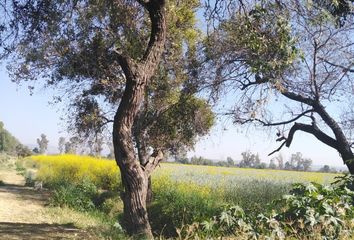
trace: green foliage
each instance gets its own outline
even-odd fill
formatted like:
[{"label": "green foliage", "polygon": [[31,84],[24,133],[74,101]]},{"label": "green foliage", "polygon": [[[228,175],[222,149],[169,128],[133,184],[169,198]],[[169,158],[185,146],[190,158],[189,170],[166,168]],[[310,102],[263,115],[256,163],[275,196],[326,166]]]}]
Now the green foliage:
[{"label": "green foliage", "polygon": [[[211,37],[207,40],[206,55],[211,59],[218,55],[223,56],[227,59],[229,58],[233,61],[238,58],[243,61],[246,67],[249,68],[251,73],[258,74],[267,79],[271,79],[276,86],[280,84],[273,80],[275,80],[282,75],[300,54],[296,46],[296,39],[292,36],[289,19],[289,14],[286,9],[282,8],[277,4],[269,2],[262,5],[256,5],[250,10],[248,14],[241,14],[237,12],[228,20],[223,21],[220,26]],[[240,56],[238,54],[242,52]]]},{"label": "green foliage", "polygon": [[212,193],[210,187],[196,185],[191,183],[174,183],[164,177],[163,179],[159,179],[159,185],[155,184],[153,189],[154,193],[154,200],[152,204],[148,209],[152,228],[156,230],[157,233],[161,233],[166,236],[176,236],[176,227],[183,226],[184,224],[188,224],[208,218],[216,214],[222,205],[222,201],[216,192]]},{"label": "green foliage", "polygon": [[33,172],[31,171],[26,171],[24,176],[25,178],[25,186],[34,187],[35,185],[35,177]]},{"label": "green foliage", "polygon": [[21,144],[18,144],[16,147],[16,152],[17,156],[22,158],[27,157],[32,155],[32,152],[28,147]]},{"label": "green foliage", "polygon": [[317,0],[313,2],[315,4],[321,8],[329,12],[335,19],[339,27],[342,27],[345,23],[347,19],[347,17],[349,17],[353,16],[354,0]]},{"label": "green foliage", "polygon": [[9,154],[14,155],[18,152],[17,151],[16,146],[17,148],[20,144],[20,143],[15,137],[11,135],[11,133],[7,131],[4,127],[4,125],[0,120],[0,152],[4,152]]},{"label": "green foliage", "polygon": [[[192,226],[198,230],[192,235],[206,238],[224,236],[236,236],[246,239],[255,239],[267,237],[271,239],[349,239],[354,236],[354,232],[351,225],[354,218],[353,198],[354,194],[347,186],[353,186],[353,176],[342,177],[336,182],[328,186],[312,183],[307,185],[301,184],[295,184],[289,194],[283,196],[283,198],[272,203],[272,210],[259,215],[255,217],[245,214],[242,208],[236,206],[228,207],[218,215],[207,221]],[[184,228],[184,234],[189,234],[188,228]]]},{"label": "green foliage", "polygon": [[19,160],[15,162],[15,168],[16,166],[15,170],[21,175],[24,175],[26,170],[27,169],[23,166],[23,162]]},{"label": "green foliage", "polygon": [[92,182],[85,178],[82,182],[76,185],[66,183],[60,184],[62,185],[56,187],[50,200],[50,204],[53,206],[58,206],[62,207],[65,206],[81,211],[90,211],[95,208],[94,199],[97,197],[98,193],[96,186]]}]

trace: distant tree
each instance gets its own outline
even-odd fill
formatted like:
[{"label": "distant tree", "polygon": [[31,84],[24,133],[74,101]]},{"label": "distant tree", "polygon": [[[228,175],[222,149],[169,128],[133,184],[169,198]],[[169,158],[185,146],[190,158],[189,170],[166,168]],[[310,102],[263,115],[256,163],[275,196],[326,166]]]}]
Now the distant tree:
[{"label": "distant tree", "polygon": [[303,158],[302,154],[299,152],[295,153],[297,154],[292,154],[288,162],[286,162],[285,167],[285,169],[289,170],[306,171],[310,170],[312,164],[312,160],[307,158]]},{"label": "distant tree", "polygon": [[180,151],[176,154],[173,155],[175,156],[173,156],[175,160],[175,162],[183,164],[188,164],[190,163],[188,157],[187,158],[187,153],[184,151]]},{"label": "distant tree", "polygon": [[177,159],[176,157],[176,162],[183,164],[189,164],[190,163],[188,158],[186,157],[178,157]]},{"label": "distant tree", "polygon": [[305,171],[309,171],[311,168],[312,164],[312,160],[308,158],[304,159],[303,160],[303,164],[302,162],[303,169],[301,170]]},{"label": "distant tree", "polygon": [[109,152],[106,157],[109,159],[114,159],[114,148],[112,144],[110,143],[107,144],[109,151]]},{"label": "distant tree", "polygon": [[66,141],[64,137],[60,137],[58,141],[58,149],[60,154],[63,154],[65,150],[65,143]]},{"label": "distant tree", "polygon": [[74,150],[73,146],[71,142],[66,142],[64,146],[65,152],[67,154],[74,154],[75,152],[75,148]]},{"label": "distant tree", "polygon": [[38,148],[39,147],[34,147],[36,148],[33,148],[32,152],[36,154],[39,154],[40,152]]},{"label": "distant tree", "polygon": [[18,144],[16,147],[16,153],[18,157],[23,157],[21,158],[26,157],[32,155],[32,152],[28,147],[21,144]]},{"label": "distant tree", "polygon": [[216,165],[212,160],[206,159],[200,156],[201,157],[198,157],[194,156],[193,158],[192,156],[190,163],[194,165]]},{"label": "distant tree", "polygon": [[284,158],[282,154],[280,152],[277,157],[276,158],[276,159],[278,163],[278,169],[284,169]]},{"label": "distant tree", "polygon": [[235,164],[234,160],[230,157],[227,157],[226,162],[227,160],[227,165],[230,166],[234,166]]},{"label": "distant tree", "polygon": [[284,169],[287,170],[293,170],[294,169],[294,165],[293,167],[289,161],[286,161],[284,165]]},{"label": "distant tree", "polygon": [[46,136],[45,134],[41,134],[40,138],[37,139],[38,149],[39,147],[39,152],[40,154],[44,154],[47,150],[49,141],[48,141]]},{"label": "distant tree", "polygon": [[276,169],[277,167],[276,163],[275,165],[275,160],[273,159],[271,159],[269,164],[269,168],[272,169]]},{"label": "distant tree", "polygon": [[242,157],[242,159],[239,165],[240,167],[251,168],[255,168],[259,166],[261,162],[261,161],[258,154],[254,154],[249,151],[246,151],[241,153]]},{"label": "distant tree", "polygon": [[322,172],[329,173],[331,170],[329,165],[324,165],[323,167],[319,169],[319,172]]},{"label": "distant tree", "polygon": [[16,154],[16,148],[20,143],[11,133],[4,128],[4,124],[0,121],[0,152],[5,152],[9,154]]},{"label": "distant tree", "polygon": [[94,139],[89,140],[88,143],[90,151],[90,155],[98,157],[101,156],[101,153],[103,149],[103,146],[104,142],[103,137],[97,135],[92,138]]},{"label": "distant tree", "polygon": [[64,146],[65,150],[65,153],[68,154],[75,154],[79,151],[78,150],[80,143],[80,139],[77,137],[71,137],[68,142],[66,142]]},{"label": "distant tree", "polygon": [[266,169],[267,168],[267,164],[264,162],[260,162],[257,166],[256,164],[256,168],[261,169]]}]

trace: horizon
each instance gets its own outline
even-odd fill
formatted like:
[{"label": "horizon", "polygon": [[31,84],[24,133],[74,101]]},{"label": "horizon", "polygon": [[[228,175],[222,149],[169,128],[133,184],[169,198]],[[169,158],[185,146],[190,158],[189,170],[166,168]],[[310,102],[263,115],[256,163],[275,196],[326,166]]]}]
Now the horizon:
[{"label": "horizon", "polygon": [[[269,157],[268,154],[279,147],[279,143],[275,141],[275,132],[266,128],[260,129],[251,125],[243,126],[236,126],[232,124],[229,118],[223,117],[219,117],[208,135],[201,138],[197,141],[194,149],[188,152],[189,157],[193,155],[200,156],[210,159],[217,159],[224,160],[228,157],[235,159],[240,158],[242,152],[249,150],[254,153],[258,153],[263,162],[267,162],[276,155],[280,153],[287,159],[294,153],[301,152],[305,158],[311,158],[314,165],[344,166],[338,152],[320,142],[311,135],[301,132],[297,133],[290,148],[284,148],[279,152]],[[53,105],[49,104],[55,91],[52,89],[37,88],[31,97],[28,88],[24,85],[18,85],[10,80],[3,65],[0,68],[0,119],[4,124],[5,128],[9,131],[22,143],[26,145],[36,144],[36,139],[43,133],[48,137],[50,148],[57,148],[58,143],[58,139],[61,135],[67,139],[70,135],[66,132],[65,123],[62,119],[65,115],[62,110],[66,108],[62,105]]]}]

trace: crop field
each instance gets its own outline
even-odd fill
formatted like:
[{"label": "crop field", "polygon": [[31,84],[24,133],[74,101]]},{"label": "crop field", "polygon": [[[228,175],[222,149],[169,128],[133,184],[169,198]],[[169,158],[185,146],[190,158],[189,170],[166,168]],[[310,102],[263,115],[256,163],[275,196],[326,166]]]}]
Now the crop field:
[{"label": "crop field", "polygon": [[[339,174],[261,169],[233,168],[223,167],[188,165],[169,163],[162,163],[156,170],[152,176],[153,200],[148,209],[151,225],[156,236],[175,237],[180,230],[197,223],[209,224],[205,220],[212,219],[217,220],[216,216],[232,206],[238,206],[245,212],[245,221],[257,222],[264,221],[268,224],[270,220],[261,220],[257,218],[266,212],[270,213],[275,209],[285,209],[283,204],[293,204],[288,202],[276,203],[284,196],[288,196],[296,183],[309,184],[309,188],[298,188],[308,194],[308,198],[292,198],[297,207],[298,203],[304,200],[303,207],[308,210],[311,200],[315,207],[320,203],[317,198],[323,194],[333,194],[320,186],[329,186]],[[97,211],[104,216],[108,216],[113,223],[122,216],[123,204],[119,197],[122,187],[119,170],[114,160],[86,156],[68,155],[39,155],[28,158],[22,163],[27,170],[28,175],[38,181],[42,181],[44,185],[54,191],[50,204],[60,207],[64,206],[86,212]],[[272,231],[261,229],[264,234],[273,234]],[[319,221],[319,230],[326,226]],[[329,234],[338,231],[333,228]],[[314,193],[314,191],[323,191],[323,193]],[[336,206],[343,206],[336,204],[332,203]],[[189,229],[185,235],[189,234]],[[241,235],[246,233],[241,231]]]},{"label": "crop field", "polygon": [[[211,210],[226,204],[236,204],[251,211],[258,211],[264,208],[264,206],[280,196],[287,193],[293,183],[305,183],[314,182],[324,184],[330,183],[338,175],[328,173],[306,172],[302,172],[278,170],[269,170],[234,168],[207,166],[188,165],[169,163],[162,163],[152,176],[153,188],[156,197],[164,201],[175,201],[168,196],[176,196],[182,195],[184,199],[180,201],[179,206],[183,208],[184,201],[187,205],[191,203],[190,198],[202,200]],[[121,188],[119,170],[114,161],[105,159],[98,159],[86,156],[68,155],[55,155],[51,156],[32,156],[30,162],[34,165],[39,165],[37,176],[38,179],[49,185],[54,185],[59,184],[64,181],[69,181],[72,183],[79,183],[84,179],[88,179],[95,184],[98,188],[112,190]]]}]

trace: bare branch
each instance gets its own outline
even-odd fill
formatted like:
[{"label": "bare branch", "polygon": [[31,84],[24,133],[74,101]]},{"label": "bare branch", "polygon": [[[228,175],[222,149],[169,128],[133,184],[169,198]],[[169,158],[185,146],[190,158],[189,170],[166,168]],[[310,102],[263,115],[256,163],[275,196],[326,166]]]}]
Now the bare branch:
[{"label": "bare branch", "polygon": [[269,80],[266,78],[262,78],[258,75],[255,76],[255,81],[249,81],[249,79],[247,83],[243,83],[241,82],[242,85],[241,90],[244,90],[250,86],[255,85],[261,84],[263,83],[267,83]]},{"label": "bare branch", "polygon": [[354,63],[347,67],[336,64],[331,62],[326,59],[322,58],[319,57],[319,59],[323,61],[332,66],[340,68],[344,71],[342,72],[349,72],[354,73],[354,69],[352,68],[351,68],[354,64]]},{"label": "bare branch", "polygon": [[268,156],[270,156],[277,152],[279,152],[286,143],[286,141],[284,141],[280,146],[279,148],[268,154]]},{"label": "bare branch", "polygon": [[254,118],[256,119],[248,119],[243,122],[241,122],[241,124],[248,123],[246,122],[251,122],[255,121],[260,123],[264,126],[276,126],[288,124],[293,122],[297,120],[305,115],[309,113],[314,112],[314,109],[310,109],[310,110],[305,111],[299,114],[294,118],[286,121],[272,123],[270,122],[266,122],[260,119]]}]

